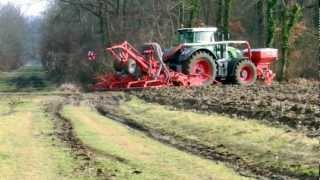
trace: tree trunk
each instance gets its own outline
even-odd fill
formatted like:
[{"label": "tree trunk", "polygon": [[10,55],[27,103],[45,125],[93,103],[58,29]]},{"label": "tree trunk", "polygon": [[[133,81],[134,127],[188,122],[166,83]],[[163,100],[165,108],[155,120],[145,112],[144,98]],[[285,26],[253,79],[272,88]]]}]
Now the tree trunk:
[{"label": "tree trunk", "polygon": [[317,1],[319,2],[314,4],[316,4],[314,8],[313,7],[314,11],[314,22],[315,28],[320,28],[319,25],[320,27],[320,1],[318,0]]},{"label": "tree trunk", "polygon": [[232,1],[233,0],[225,0],[224,7],[224,11],[223,26],[223,30],[225,37],[228,37],[229,33],[229,24],[230,16],[230,12]]},{"label": "tree trunk", "polygon": [[210,5],[209,7],[210,3],[210,0],[201,0],[201,6],[203,10],[203,13],[202,13],[204,17],[205,24],[207,25],[209,24],[209,20],[211,11],[210,12],[211,8],[209,10]]},{"label": "tree trunk", "polygon": [[257,3],[257,33],[258,41],[257,45],[259,46],[263,46],[264,44],[264,30],[265,26],[264,23],[264,0],[259,0]]},{"label": "tree trunk", "polygon": [[217,16],[216,25],[218,28],[222,28],[222,24],[223,18],[222,14],[223,4],[223,0],[218,0],[217,9],[217,11],[216,18]]},{"label": "tree trunk", "polygon": [[192,27],[193,23],[194,16],[194,12],[192,9],[189,16],[188,27]]},{"label": "tree trunk", "polygon": [[198,17],[199,13],[199,4],[198,0],[191,0],[191,10],[189,18],[189,22],[188,23],[189,27],[192,27],[194,23],[194,20]]},{"label": "tree trunk", "polygon": [[121,8],[120,4],[120,0],[117,0],[116,3],[116,8],[117,8],[116,12],[118,17],[120,16],[121,12],[120,6]]},{"label": "tree trunk", "polygon": [[106,30],[105,25],[105,21],[103,17],[101,17],[99,18],[100,34],[102,46],[106,46],[107,45]]},{"label": "tree trunk", "polygon": [[292,7],[291,7],[287,4],[283,4],[282,13],[282,58],[280,64],[280,73],[279,80],[281,81],[286,80],[287,76],[286,76],[288,64],[289,64],[288,58],[289,54],[289,40],[292,33],[292,30],[294,27],[299,21],[302,16],[302,8],[297,4],[296,4]]},{"label": "tree trunk", "polygon": [[102,2],[101,4],[100,2],[100,14],[99,21],[101,37],[102,44],[104,47],[108,47],[109,46],[111,41],[110,40],[109,27],[108,22],[109,24],[109,16],[107,12],[108,7],[107,4]]},{"label": "tree trunk", "polygon": [[267,37],[266,46],[268,47],[272,47],[274,45],[274,41],[275,31],[276,27],[274,14],[275,8],[277,4],[277,0],[267,0]]}]

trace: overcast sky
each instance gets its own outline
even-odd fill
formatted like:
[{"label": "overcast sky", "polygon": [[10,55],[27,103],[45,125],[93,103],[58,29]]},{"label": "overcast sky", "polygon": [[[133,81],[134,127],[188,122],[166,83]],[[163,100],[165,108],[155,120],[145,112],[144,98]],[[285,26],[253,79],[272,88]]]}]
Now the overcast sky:
[{"label": "overcast sky", "polygon": [[40,16],[46,9],[48,5],[48,0],[0,0],[0,4],[5,4],[9,2],[16,5],[21,8],[22,13],[26,16]]}]

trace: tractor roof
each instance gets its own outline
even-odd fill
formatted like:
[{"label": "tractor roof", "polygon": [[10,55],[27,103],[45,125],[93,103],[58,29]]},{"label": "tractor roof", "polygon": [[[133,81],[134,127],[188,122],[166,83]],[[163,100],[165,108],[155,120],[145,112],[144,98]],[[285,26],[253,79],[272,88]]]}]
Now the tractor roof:
[{"label": "tractor roof", "polygon": [[178,29],[179,32],[182,31],[198,32],[216,32],[218,29],[215,27],[205,27],[203,28],[186,28]]}]

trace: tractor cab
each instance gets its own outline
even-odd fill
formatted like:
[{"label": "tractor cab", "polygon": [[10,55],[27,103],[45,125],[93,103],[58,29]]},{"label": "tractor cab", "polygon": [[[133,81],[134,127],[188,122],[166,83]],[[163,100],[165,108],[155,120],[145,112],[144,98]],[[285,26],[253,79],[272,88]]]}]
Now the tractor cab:
[{"label": "tractor cab", "polygon": [[183,28],[178,30],[179,34],[179,42],[180,44],[191,43],[208,43],[215,42],[215,35],[217,31],[217,28],[213,27],[209,28]]}]

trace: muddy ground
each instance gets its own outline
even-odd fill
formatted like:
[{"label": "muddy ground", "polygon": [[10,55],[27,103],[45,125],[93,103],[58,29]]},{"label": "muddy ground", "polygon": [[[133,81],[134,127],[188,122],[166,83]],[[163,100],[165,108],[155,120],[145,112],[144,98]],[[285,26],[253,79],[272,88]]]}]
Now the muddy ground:
[{"label": "muddy ground", "polygon": [[[121,102],[130,100],[132,96],[128,94],[134,94],[148,101],[157,102],[161,104],[165,104],[184,109],[191,109],[211,113],[220,113],[227,114],[231,113],[233,116],[246,118],[247,117],[259,119],[269,122],[285,124],[297,128],[308,128],[307,134],[310,136],[315,136],[319,129],[319,106],[317,103],[318,94],[314,91],[318,88],[313,84],[303,89],[296,90],[302,95],[296,96],[285,93],[291,90],[293,91],[296,87],[288,85],[285,90],[283,86],[265,87],[229,87],[231,86],[223,87],[219,86],[213,87],[188,89],[188,90],[178,88],[170,89],[154,90],[126,93],[100,93],[77,96],[70,96],[64,103],[77,105],[83,103],[96,108],[102,114],[113,120],[126,124],[130,127],[146,133],[149,136],[162,142],[173,146],[181,150],[186,151],[204,158],[229,163],[242,175],[252,177],[259,179],[298,179],[302,178],[311,179],[315,177],[304,175],[298,176],[279,169],[264,169],[251,164],[241,158],[227,152],[223,153],[215,150],[222,147],[211,147],[192,141],[150,128],[137,123],[132,119],[126,117],[118,113],[118,107]],[[253,94],[249,97],[237,97],[242,91]],[[306,109],[297,111],[292,110],[294,106],[302,106]],[[289,111],[295,112],[296,117],[288,116]],[[271,104],[277,102],[281,104],[278,108]],[[223,100],[218,102],[218,97],[223,97],[228,96]],[[305,121],[309,123],[298,124],[298,121]],[[281,114],[277,108],[285,109]],[[244,111],[247,107],[251,107],[250,111]],[[271,93],[272,89],[278,93]],[[217,105],[211,105],[215,101]],[[202,107],[204,102],[206,108]],[[266,113],[260,115],[258,112]],[[234,99],[234,104],[230,102]],[[275,119],[280,117],[284,119]],[[260,105],[265,102],[264,106]],[[310,112],[306,112],[308,108]]]},{"label": "muddy ground", "polygon": [[246,87],[231,85],[220,85],[198,88],[171,88],[165,89],[140,91],[131,93],[149,102],[156,102],[163,105],[171,105],[176,108],[192,110],[209,113],[218,113],[240,118],[250,118],[262,120],[277,125],[282,125],[301,130],[306,131],[309,136],[314,137],[320,136],[320,110],[319,81],[296,80],[288,83],[276,83],[271,86],[258,85],[251,87]]},{"label": "muddy ground", "polygon": [[[101,93],[82,95],[71,96],[65,99],[63,105],[71,104],[77,106],[81,104],[85,104],[90,106],[96,109],[100,114],[109,118],[113,120],[124,124],[131,128],[139,131],[144,133],[150,137],[159,141],[163,143],[174,147],[180,150],[188,152],[202,157],[206,159],[228,163],[230,167],[232,167],[240,174],[247,177],[262,179],[273,178],[284,179],[287,177],[275,173],[271,171],[249,166],[249,165],[241,161],[241,158],[232,156],[231,154],[223,154],[215,152],[215,147],[209,147],[205,145],[192,142],[181,137],[175,137],[170,135],[165,132],[160,132],[153,129],[137,123],[134,120],[121,115],[118,113],[120,104],[125,101],[129,101],[132,97],[127,93],[117,93],[119,92],[111,93]],[[69,134],[67,137],[73,136]],[[60,121],[62,120],[60,117]]]},{"label": "muddy ground", "polygon": [[[257,119],[265,123],[277,126],[288,126],[294,131],[299,130],[311,137],[320,138],[320,81],[295,80],[284,84],[276,83],[270,87],[259,85],[248,87],[244,87],[232,85],[219,85],[207,87],[195,88],[180,88],[156,89],[140,91],[123,92],[81,93],[58,93],[57,96],[61,97],[61,101],[53,102],[49,102],[46,106],[45,111],[52,119],[54,126],[54,130],[53,137],[64,143],[75,159],[80,162],[74,169],[74,174],[83,174],[94,179],[115,179],[114,174],[100,165],[96,158],[102,153],[91,148],[83,143],[78,137],[70,120],[63,117],[60,112],[64,105],[70,104],[77,105],[84,104],[96,108],[102,115],[106,116],[110,119],[123,123],[132,128],[143,132],[153,138],[161,142],[181,150],[186,151],[204,158],[225,163],[237,171],[240,175],[260,179],[315,179],[319,178],[311,175],[300,173],[291,174],[281,169],[265,168],[260,167],[251,162],[246,161],[243,157],[232,154],[224,146],[211,146],[199,143],[200,141],[192,140],[181,137],[140,124],[136,121],[127,117],[118,110],[122,102],[130,100],[134,95],[148,102],[157,103],[168,106],[173,109],[189,110],[211,114],[217,113],[245,120],[249,118]],[[8,110],[4,112],[1,116],[5,116],[13,114],[24,96],[31,96],[27,93],[0,93],[3,97],[10,96],[14,97],[19,95],[19,98],[11,100],[8,104]],[[30,83],[25,83],[24,79],[18,79],[10,81],[14,86],[35,89],[42,86],[41,80],[31,77]],[[117,162],[123,162],[123,159],[107,154],[102,154],[102,156]],[[43,96],[54,96],[54,92],[40,94]],[[219,149],[226,149],[222,153]]]},{"label": "muddy ground", "polygon": [[[63,106],[67,104],[79,105],[84,104],[94,107],[102,114],[116,121],[119,121],[133,128],[148,134],[149,136],[162,142],[173,146],[181,150],[186,151],[204,158],[224,162],[234,168],[239,174],[259,179],[297,179],[301,178],[314,179],[313,176],[289,174],[285,171],[274,169],[264,169],[251,164],[240,157],[230,154],[227,150],[224,154],[216,150],[222,147],[210,147],[204,144],[168,134],[136,123],[133,119],[129,119],[118,113],[118,108],[121,102],[130,100],[134,95],[148,102],[158,103],[164,105],[169,105],[170,108],[185,109],[193,111],[204,112],[209,114],[214,113],[222,114],[243,119],[251,118],[261,120],[262,122],[278,126],[288,126],[295,130],[296,129],[305,133],[310,137],[320,137],[320,130],[319,81],[310,81],[301,80],[283,84],[277,83],[270,87],[258,85],[251,87],[243,87],[231,85],[219,85],[207,87],[195,88],[170,88],[166,89],[124,92],[107,92],[87,94],[64,94],[60,96],[64,101],[56,102],[52,102],[47,105],[46,113],[52,115],[55,128],[55,136],[61,141],[67,144],[72,153],[76,159],[81,161],[80,165],[74,170],[76,174],[82,173],[89,174],[96,179],[114,179],[113,175],[105,169],[100,167],[99,163],[96,160],[96,156],[100,153],[83,144],[73,131],[73,127],[69,120],[64,118],[60,115],[60,111]],[[15,111],[13,102],[9,109],[10,114]]]}]

